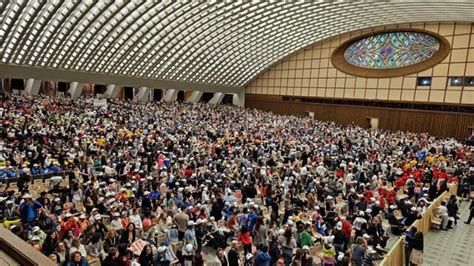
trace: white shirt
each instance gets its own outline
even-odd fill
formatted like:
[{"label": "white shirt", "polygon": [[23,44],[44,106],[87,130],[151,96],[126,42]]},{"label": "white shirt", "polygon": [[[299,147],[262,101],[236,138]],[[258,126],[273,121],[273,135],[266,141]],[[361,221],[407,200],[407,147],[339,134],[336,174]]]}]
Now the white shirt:
[{"label": "white shirt", "polygon": [[129,216],[129,218],[130,222],[134,224],[135,225],[137,229],[141,230],[143,228],[142,223],[141,217],[137,214],[138,215],[133,215],[133,214]]},{"label": "white shirt", "polygon": [[117,230],[115,231],[121,230],[123,229],[122,222],[121,224],[121,219],[113,219],[110,224],[112,229]]}]

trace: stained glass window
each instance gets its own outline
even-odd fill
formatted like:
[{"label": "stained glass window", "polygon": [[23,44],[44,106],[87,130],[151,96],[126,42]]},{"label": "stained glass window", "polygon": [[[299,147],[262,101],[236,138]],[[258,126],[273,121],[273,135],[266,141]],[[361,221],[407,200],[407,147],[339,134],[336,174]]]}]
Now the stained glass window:
[{"label": "stained glass window", "polygon": [[416,64],[431,58],[440,49],[440,42],[434,37],[427,34],[416,32],[389,32],[373,35],[359,40],[348,46],[344,53],[344,56],[347,62],[358,67],[374,69],[388,69],[404,67]]}]

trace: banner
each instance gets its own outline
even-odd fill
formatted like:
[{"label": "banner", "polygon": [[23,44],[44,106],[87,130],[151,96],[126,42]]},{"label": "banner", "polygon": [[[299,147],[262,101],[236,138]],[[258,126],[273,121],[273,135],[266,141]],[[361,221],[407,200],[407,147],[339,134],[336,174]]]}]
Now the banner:
[{"label": "banner", "polygon": [[101,108],[107,108],[107,99],[94,99],[94,107]]}]

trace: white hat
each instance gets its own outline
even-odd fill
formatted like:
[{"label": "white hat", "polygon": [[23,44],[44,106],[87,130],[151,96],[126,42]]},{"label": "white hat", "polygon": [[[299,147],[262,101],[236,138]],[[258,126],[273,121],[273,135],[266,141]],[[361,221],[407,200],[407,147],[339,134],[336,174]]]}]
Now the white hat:
[{"label": "white hat", "polygon": [[246,258],[246,260],[248,260],[252,259],[253,255],[251,253],[247,253]]},{"label": "white hat", "polygon": [[303,250],[309,250],[309,247],[306,245],[304,245],[303,248]]},{"label": "white hat", "polygon": [[151,193],[149,191],[145,191],[144,194],[146,196],[147,196]]},{"label": "white hat", "polygon": [[86,217],[86,215],[84,213],[80,215],[79,218],[81,219],[85,219]]},{"label": "white hat", "polygon": [[30,239],[33,241],[39,241],[40,240],[39,236],[34,236]]},{"label": "white hat", "polygon": [[27,193],[25,194],[24,194],[22,198],[25,199],[30,199],[33,197],[29,194]]},{"label": "white hat", "polygon": [[13,201],[11,200],[7,200],[6,202],[7,206],[9,204],[13,204]]},{"label": "white hat", "polygon": [[371,236],[367,234],[363,234],[363,238],[366,239],[370,239],[371,237]]},{"label": "white hat", "polygon": [[191,244],[187,244],[185,247],[185,251],[189,253],[191,253],[193,250],[193,245]]},{"label": "white hat", "polygon": [[342,230],[342,222],[339,221],[336,225],[336,229],[338,230]]},{"label": "white hat", "polygon": [[71,213],[67,212],[66,214],[65,212],[65,217],[70,217],[73,215]]},{"label": "white hat", "polygon": [[200,219],[197,219],[196,221],[196,225],[198,225],[204,222]]},{"label": "white hat", "polygon": [[102,218],[101,214],[96,214],[94,217],[95,220],[100,220]]},{"label": "white hat", "polygon": [[390,205],[389,208],[393,210],[397,208],[397,206],[395,205]]},{"label": "white hat", "polygon": [[279,229],[278,234],[280,235],[284,235],[285,231],[284,229]]},{"label": "white hat", "polygon": [[120,217],[120,213],[119,212],[115,212],[114,215],[116,217]]},{"label": "white hat", "polygon": [[411,210],[412,211],[416,211],[416,207],[411,207],[410,211]]},{"label": "white hat", "polygon": [[294,224],[295,223],[291,220],[288,220],[288,224],[289,226],[293,226]]},{"label": "white hat", "polygon": [[372,209],[368,208],[368,210],[367,208],[365,212],[369,214],[372,213]]},{"label": "white hat", "polygon": [[166,246],[161,246],[157,248],[157,252],[160,253],[161,253],[167,250]]},{"label": "white hat", "polygon": [[34,233],[40,230],[40,227],[38,226],[34,226],[32,232],[33,230],[33,234]]},{"label": "white hat", "polygon": [[364,211],[360,210],[362,211],[359,211],[359,215],[363,216],[365,214]]}]

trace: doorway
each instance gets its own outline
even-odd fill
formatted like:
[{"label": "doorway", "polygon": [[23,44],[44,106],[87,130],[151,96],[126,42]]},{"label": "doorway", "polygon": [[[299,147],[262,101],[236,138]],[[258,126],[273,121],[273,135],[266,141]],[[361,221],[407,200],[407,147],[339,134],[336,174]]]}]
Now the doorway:
[{"label": "doorway", "polygon": [[369,129],[378,129],[379,119],[379,118],[370,117],[366,117],[366,127]]}]

